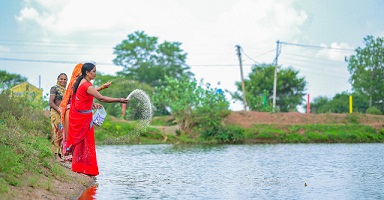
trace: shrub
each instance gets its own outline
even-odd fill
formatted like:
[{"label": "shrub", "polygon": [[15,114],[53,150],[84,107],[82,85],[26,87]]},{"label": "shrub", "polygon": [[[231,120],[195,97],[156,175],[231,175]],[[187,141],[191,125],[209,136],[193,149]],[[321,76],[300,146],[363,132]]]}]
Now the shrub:
[{"label": "shrub", "polygon": [[358,124],[360,120],[359,118],[360,117],[354,114],[348,114],[348,116],[347,114],[343,120],[344,123],[351,123]]},{"label": "shrub", "polygon": [[[50,135],[50,131],[49,118],[44,116],[40,104],[36,104],[36,100],[33,101],[25,96],[17,97],[11,97],[8,91],[3,91],[0,95],[0,156],[1,160],[0,165],[0,187],[5,189],[0,189],[0,194],[8,191],[9,189],[8,185],[18,186],[27,184],[21,175],[26,172],[29,172],[33,174],[42,174],[47,177],[52,175],[52,166],[49,160],[53,155],[50,149],[50,143],[47,136]],[[35,181],[31,180],[32,186],[37,186]]]},{"label": "shrub", "polygon": [[239,127],[235,126],[225,126],[227,127],[222,127],[218,129],[216,134],[214,136],[215,139],[219,141],[219,143],[241,143],[244,141],[245,135],[245,130]]},{"label": "shrub", "polygon": [[382,114],[380,110],[377,108],[373,106],[371,107],[369,107],[366,111],[367,114],[380,115]]}]

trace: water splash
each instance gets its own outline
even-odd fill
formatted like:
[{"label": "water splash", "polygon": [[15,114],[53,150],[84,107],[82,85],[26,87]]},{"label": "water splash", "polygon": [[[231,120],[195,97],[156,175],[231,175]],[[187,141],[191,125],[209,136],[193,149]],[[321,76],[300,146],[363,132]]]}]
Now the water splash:
[{"label": "water splash", "polygon": [[153,106],[149,97],[146,93],[145,91],[138,89],[134,89],[127,97],[127,99],[131,99],[134,98],[139,101],[140,105],[139,106],[140,118],[138,121],[136,129],[138,131],[134,131],[138,134],[141,131],[145,131],[146,129],[150,124],[151,120],[153,116]]}]

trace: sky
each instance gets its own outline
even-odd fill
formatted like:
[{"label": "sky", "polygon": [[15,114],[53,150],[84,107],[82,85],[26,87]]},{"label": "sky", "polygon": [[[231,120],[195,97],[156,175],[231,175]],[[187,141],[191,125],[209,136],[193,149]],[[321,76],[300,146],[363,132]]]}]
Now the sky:
[{"label": "sky", "polygon": [[[368,35],[384,37],[384,1],[380,0],[242,0],[148,0],[135,1],[131,0],[110,0],[106,1],[84,0],[7,0],[0,2],[0,69],[12,73],[16,73],[28,78],[28,82],[43,89],[43,94],[48,94],[50,87],[56,84],[57,76],[63,72],[70,76],[75,65],[80,62],[93,61],[97,62],[97,72],[113,75],[123,67],[113,65],[113,48],[127,38],[128,35],[136,31],[144,31],[147,35],[158,38],[159,44],[165,41],[181,43],[181,47],[187,54],[187,62],[196,78],[215,87],[232,92],[237,90],[235,83],[241,81],[239,61],[235,46],[240,45],[244,78],[247,79],[253,65],[264,63],[272,64],[276,56],[277,40],[282,46],[277,62],[283,70],[290,68],[299,71],[299,77],[304,77],[307,82],[306,92],[312,99],[319,96],[333,97],[337,93],[352,91],[348,80],[350,76],[345,58],[355,54],[356,47],[365,47],[364,38]],[[231,100],[229,94],[225,93],[231,102],[230,110],[243,110],[242,102]]]}]

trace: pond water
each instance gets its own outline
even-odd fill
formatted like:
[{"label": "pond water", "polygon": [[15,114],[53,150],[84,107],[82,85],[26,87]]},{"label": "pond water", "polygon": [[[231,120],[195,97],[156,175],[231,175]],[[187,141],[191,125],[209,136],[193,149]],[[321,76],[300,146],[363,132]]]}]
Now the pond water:
[{"label": "pond water", "polygon": [[191,146],[181,145],[147,145],[97,146],[97,152],[100,174],[97,178],[98,185],[94,199],[237,199],[376,199],[384,199],[384,144],[286,144],[264,145],[250,145]]}]

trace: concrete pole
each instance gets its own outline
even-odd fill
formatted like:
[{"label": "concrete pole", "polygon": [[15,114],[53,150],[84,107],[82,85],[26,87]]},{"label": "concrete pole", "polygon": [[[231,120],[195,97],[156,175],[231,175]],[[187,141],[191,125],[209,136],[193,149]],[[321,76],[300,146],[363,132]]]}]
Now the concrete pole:
[{"label": "concrete pole", "polygon": [[276,55],[275,61],[274,65],[275,65],[274,77],[273,94],[273,110],[271,111],[276,112],[276,89],[277,81],[278,65],[278,57],[280,53],[280,44],[279,40],[277,40]]},{"label": "concrete pole", "polygon": [[241,78],[242,88],[243,97],[244,111],[248,110],[247,109],[246,95],[245,90],[244,79],[243,74],[243,70],[241,56],[240,48],[242,48],[238,45],[236,45],[237,53],[239,59],[240,69]]}]

